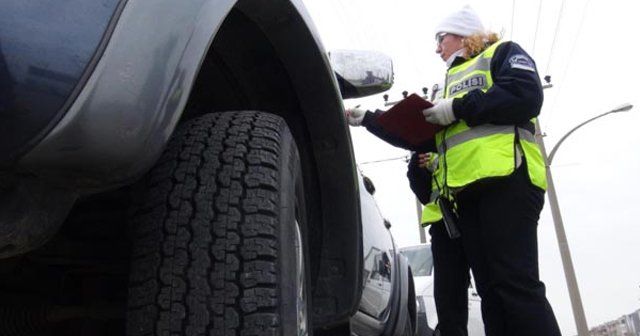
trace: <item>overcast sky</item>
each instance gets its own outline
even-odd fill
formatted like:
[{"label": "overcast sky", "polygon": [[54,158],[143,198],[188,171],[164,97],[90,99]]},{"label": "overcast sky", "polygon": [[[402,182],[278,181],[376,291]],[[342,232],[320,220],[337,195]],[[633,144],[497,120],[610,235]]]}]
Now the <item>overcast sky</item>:
[{"label": "overcast sky", "polygon": [[[640,68],[634,61],[638,28],[635,2],[623,0],[527,1],[489,0],[436,2],[424,0],[304,0],[328,51],[338,49],[364,49],[380,51],[394,58],[395,85],[388,93],[393,101],[399,99],[402,91],[417,92],[443,80],[445,66],[435,53],[434,27],[443,16],[467,3],[472,5],[484,21],[485,27],[517,42],[534,57],[541,76],[550,75],[554,87],[545,91],[545,100],[540,120],[548,153],[563,135],[581,122],[626,103],[636,105],[631,111],[610,115],[582,127],[562,144],[553,161],[552,171],[587,321],[590,328],[640,309],[640,194],[637,190],[640,185],[640,131],[640,110],[638,95]],[[393,223],[392,231],[399,246],[419,244],[416,204],[405,177],[406,163],[402,160],[371,163],[366,162],[406,156],[408,152],[390,146],[367,133],[364,129],[352,128],[354,151],[364,173],[373,179],[377,189],[376,197],[383,213]],[[575,335],[575,326],[552,219],[547,204],[542,212],[538,232],[541,276],[564,335]],[[361,103],[367,107],[382,108],[383,99],[380,95],[358,101],[346,100],[345,107]]]}]

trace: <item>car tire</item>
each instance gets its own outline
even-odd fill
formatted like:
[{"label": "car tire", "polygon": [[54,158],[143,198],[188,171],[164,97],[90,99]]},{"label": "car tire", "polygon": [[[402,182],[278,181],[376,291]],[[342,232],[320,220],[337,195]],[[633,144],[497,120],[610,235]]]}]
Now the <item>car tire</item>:
[{"label": "car tire", "polygon": [[127,336],[166,335],[306,335],[311,334],[309,280],[304,191],[298,149],[283,118],[263,112],[244,111],[207,114],[193,119],[179,127],[162,156],[146,178],[138,186],[141,197],[131,214],[133,229],[133,253],[127,313]]}]

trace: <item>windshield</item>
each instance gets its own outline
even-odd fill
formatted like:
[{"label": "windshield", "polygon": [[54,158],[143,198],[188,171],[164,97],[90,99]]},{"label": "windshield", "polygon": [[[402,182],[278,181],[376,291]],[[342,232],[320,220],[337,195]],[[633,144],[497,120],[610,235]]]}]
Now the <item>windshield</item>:
[{"label": "windshield", "polygon": [[433,266],[432,253],[429,245],[423,245],[425,246],[412,247],[400,250],[400,253],[404,255],[408,260],[414,276],[430,276],[432,272]]}]

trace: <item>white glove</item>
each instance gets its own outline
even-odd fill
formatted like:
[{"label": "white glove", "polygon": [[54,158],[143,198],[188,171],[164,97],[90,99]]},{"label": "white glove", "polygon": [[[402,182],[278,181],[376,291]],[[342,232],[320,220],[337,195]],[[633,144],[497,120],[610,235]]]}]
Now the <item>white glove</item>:
[{"label": "white glove", "polygon": [[348,124],[352,126],[360,126],[365,115],[366,111],[366,109],[360,107],[360,105],[357,105],[357,106],[346,109],[345,113],[347,120]]},{"label": "white glove", "polygon": [[435,103],[433,107],[426,109],[422,111],[426,121],[431,123],[445,126],[453,123],[456,119],[452,109],[453,98],[445,98],[447,99],[442,99]]}]

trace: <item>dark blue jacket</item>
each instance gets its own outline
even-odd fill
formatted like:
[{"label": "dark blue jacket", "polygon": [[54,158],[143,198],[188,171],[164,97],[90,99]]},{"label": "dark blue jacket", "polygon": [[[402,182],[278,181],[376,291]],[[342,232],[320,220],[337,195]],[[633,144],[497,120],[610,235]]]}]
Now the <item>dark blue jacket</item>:
[{"label": "dark blue jacket", "polygon": [[[543,101],[543,90],[537,70],[533,71],[524,70],[516,65],[528,60],[535,70],[535,63],[532,59],[517,43],[508,41],[497,47],[490,65],[491,74],[494,82],[492,87],[486,92],[478,90],[471,91],[463,97],[454,99],[453,104],[453,110],[456,117],[463,120],[470,126],[475,126],[487,123],[503,125],[507,124],[520,125],[539,115]],[[465,59],[459,58],[454,61],[453,66],[460,64]]]}]

